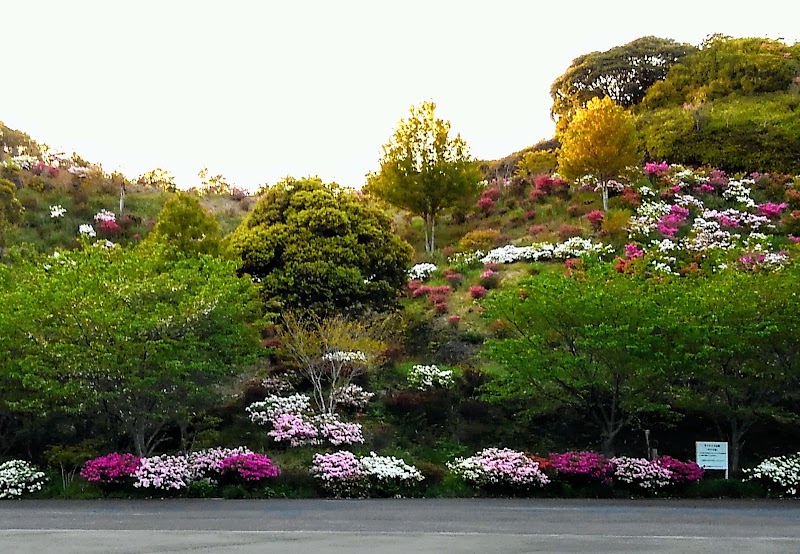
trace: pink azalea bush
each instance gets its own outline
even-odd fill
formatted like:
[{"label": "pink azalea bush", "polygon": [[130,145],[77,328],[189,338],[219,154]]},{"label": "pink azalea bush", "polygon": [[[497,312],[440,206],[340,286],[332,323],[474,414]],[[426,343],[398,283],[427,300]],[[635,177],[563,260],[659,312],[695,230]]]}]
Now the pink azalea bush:
[{"label": "pink azalea bush", "polygon": [[110,484],[121,483],[132,478],[135,474],[141,463],[141,458],[130,454],[112,453],[102,456],[86,461],[80,472],[80,476],[90,482],[101,484]]},{"label": "pink azalea bush", "polygon": [[612,476],[616,482],[651,490],[665,487],[672,484],[672,474],[669,470],[658,463],[644,458],[620,457],[616,457],[609,460],[613,466]]},{"label": "pink azalea bush", "polygon": [[470,483],[483,487],[502,486],[521,491],[542,487],[551,481],[541,469],[539,463],[525,453],[506,448],[487,448],[473,456],[465,458],[457,458],[448,464],[448,468],[455,474]]},{"label": "pink azalea bush", "polygon": [[392,456],[380,456],[373,452],[366,456],[357,457],[351,452],[341,451],[328,454],[315,454],[310,472],[325,493],[338,497],[393,496],[411,491],[415,485],[425,479],[420,471],[403,460]]}]

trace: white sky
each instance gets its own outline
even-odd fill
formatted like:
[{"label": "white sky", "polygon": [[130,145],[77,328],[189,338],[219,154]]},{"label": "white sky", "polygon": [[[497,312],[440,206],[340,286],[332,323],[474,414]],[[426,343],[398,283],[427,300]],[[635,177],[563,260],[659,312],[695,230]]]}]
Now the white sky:
[{"label": "white sky", "polygon": [[285,177],[314,175],[349,186],[362,186],[366,172],[377,169],[382,147],[412,104],[434,100],[439,116],[449,119],[479,159],[497,159],[552,135],[549,87],[575,57],[653,35],[698,44],[709,34],[782,38],[790,44],[800,40],[800,3],[795,0],[640,2],[574,2],[402,0],[169,1],[0,0],[4,59],[0,89],[0,120],[38,140],[134,177],[158,166],[172,172],[181,187],[197,184],[197,172],[204,167],[247,189]]}]

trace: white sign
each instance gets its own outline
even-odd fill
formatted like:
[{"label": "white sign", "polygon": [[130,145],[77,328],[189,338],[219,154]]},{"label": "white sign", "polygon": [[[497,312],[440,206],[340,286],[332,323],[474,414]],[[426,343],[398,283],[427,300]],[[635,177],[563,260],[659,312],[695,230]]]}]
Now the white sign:
[{"label": "white sign", "polygon": [[699,466],[705,469],[711,469],[724,470],[727,478],[729,465],[728,454],[728,442],[698,442],[696,444],[696,461]]}]

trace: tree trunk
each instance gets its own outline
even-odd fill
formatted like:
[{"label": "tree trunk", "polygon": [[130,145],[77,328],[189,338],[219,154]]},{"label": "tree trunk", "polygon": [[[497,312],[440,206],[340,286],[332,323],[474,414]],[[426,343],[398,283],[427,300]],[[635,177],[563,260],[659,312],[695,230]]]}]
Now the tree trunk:
[{"label": "tree trunk", "polygon": [[431,214],[424,214],[423,219],[424,219],[425,241],[425,246],[426,252],[430,253],[434,251],[435,247],[435,216]]},{"label": "tree trunk", "polygon": [[608,211],[608,181],[604,180],[601,185],[602,195],[603,211],[606,212]]}]

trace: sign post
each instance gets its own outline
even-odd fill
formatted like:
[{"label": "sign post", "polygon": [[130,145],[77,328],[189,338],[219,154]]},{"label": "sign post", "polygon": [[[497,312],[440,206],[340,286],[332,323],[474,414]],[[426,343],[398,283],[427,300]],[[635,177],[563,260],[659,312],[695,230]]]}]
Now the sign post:
[{"label": "sign post", "polygon": [[728,479],[729,473],[728,442],[702,442],[698,441],[696,444],[696,461],[699,466],[705,469],[710,469],[725,470],[725,479]]}]

